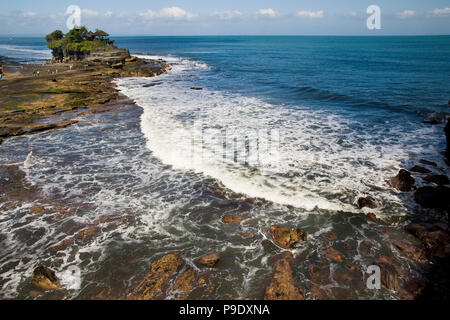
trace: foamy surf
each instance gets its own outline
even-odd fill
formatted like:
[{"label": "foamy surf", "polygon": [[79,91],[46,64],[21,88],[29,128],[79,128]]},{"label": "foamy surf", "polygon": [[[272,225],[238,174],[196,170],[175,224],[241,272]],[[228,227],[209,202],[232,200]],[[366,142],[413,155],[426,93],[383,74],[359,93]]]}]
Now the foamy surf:
[{"label": "foamy surf", "polygon": [[[358,123],[340,116],[302,106],[288,109],[284,106],[271,104],[256,98],[204,88],[200,91],[191,90],[194,84],[181,73],[198,71],[193,63],[181,58],[166,57],[166,59],[182,64],[183,68],[163,76],[163,83],[149,88],[143,86],[154,79],[119,79],[117,83],[120,91],[132,99],[144,110],[141,120],[141,129],[147,139],[147,146],[158,159],[178,170],[190,170],[216,179],[229,189],[249,197],[262,198],[275,203],[292,206],[310,211],[317,209],[336,211],[356,212],[354,202],[358,195],[370,194],[374,187],[378,189],[376,196],[386,201],[400,204],[400,200],[389,189],[384,181],[387,177],[395,175],[403,160],[409,156],[403,147],[407,144],[418,152],[426,152],[425,139],[433,134],[433,130],[423,128],[418,134],[424,138],[414,141],[398,139],[404,129],[394,127],[389,134],[380,138],[373,134],[377,130],[376,126],[367,131],[353,129],[359,127]],[[268,168],[248,165],[248,163],[237,163],[222,153],[221,145],[225,142],[220,133],[225,133],[230,144],[243,137],[275,130],[279,132],[280,139],[275,162]],[[261,152],[257,155],[259,163],[275,161],[270,153]],[[241,141],[241,145],[234,152],[243,157],[245,147]]]}]

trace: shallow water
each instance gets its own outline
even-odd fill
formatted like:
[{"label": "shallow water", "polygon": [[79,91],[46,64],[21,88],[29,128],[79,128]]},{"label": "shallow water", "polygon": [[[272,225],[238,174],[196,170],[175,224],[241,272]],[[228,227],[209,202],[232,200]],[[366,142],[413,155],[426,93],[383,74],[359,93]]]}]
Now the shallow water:
[{"label": "shallow water", "polygon": [[[31,272],[39,263],[52,266],[69,290],[40,296],[44,298],[77,298],[118,297],[129,293],[149,270],[150,263],[168,253],[179,252],[192,267],[196,257],[219,250],[224,254],[216,269],[209,274],[209,282],[215,286],[214,291],[194,290],[189,297],[195,299],[261,299],[272,275],[274,257],[283,251],[271,241],[266,229],[273,223],[307,231],[307,241],[294,250],[294,276],[308,294],[312,285],[308,267],[323,263],[332,273],[320,284],[333,297],[343,299],[395,298],[395,294],[384,289],[375,292],[365,287],[362,272],[380,255],[393,257],[396,265],[412,274],[418,267],[400,255],[386,240],[411,238],[402,229],[407,217],[417,209],[408,195],[401,195],[388,187],[384,180],[395,175],[401,167],[409,168],[423,158],[437,162],[440,168],[446,168],[441,157],[444,146],[443,125],[431,126],[420,123],[426,118],[447,112],[441,101],[448,85],[437,78],[449,76],[449,66],[436,54],[421,59],[429,60],[428,68],[421,67],[420,51],[432,52],[439,39],[419,38],[397,42],[389,38],[384,42],[360,40],[360,53],[352,51],[347,39],[308,39],[220,38],[184,38],[175,45],[172,38],[118,38],[142,58],[166,60],[173,65],[171,71],[157,78],[130,78],[116,80],[120,91],[138,104],[104,114],[83,116],[78,124],[58,131],[6,140],[0,147],[0,164],[20,163],[30,187],[36,187],[38,196],[11,207],[8,200],[0,204],[0,275],[3,279],[2,297],[7,298],[29,298]],[[368,223],[355,204],[359,196],[371,196],[384,205],[373,212],[388,222],[387,226]],[[55,253],[52,248],[93,225],[102,228],[92,238],[79,240]],[[343,264],[329,263],[323,255],[328,242],[347,256]],[[338,279],[349,262],[361,269],[361,278],[349,284]],[[397,70],[387,70],[386,62],[405,59],[400,56],[411,45],[407,64],[417,63],[414,68],[400,64]],[[223,215],[242,215],[249,218],[237,226],[221,223]],[[45,207],[46,215],[32,215],[29,210],[38,203]],[[383,58],[368,55],[367,46],[382,54]],[[370,250],[363,250],[367,238],[374,244]],[[317,70],[329,70],[320,79]],[[329,240],[331,233],[337,233],[337,240]],[[261,198],[253,204],[246,198]],[[335,65],[323,64],[328,61],[340,61]],[[70,274],[74,265],[80,273]],[[363,73],[369,64],[370,75]],[[375,76],[374,83],[364,82]]]}]

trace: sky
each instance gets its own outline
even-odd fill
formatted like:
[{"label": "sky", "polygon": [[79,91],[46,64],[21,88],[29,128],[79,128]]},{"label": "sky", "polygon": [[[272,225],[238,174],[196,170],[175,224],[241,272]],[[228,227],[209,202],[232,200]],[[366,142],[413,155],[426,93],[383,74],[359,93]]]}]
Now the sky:
[{"label": "sky", "polygon": [[[450,0],[347,0],[228,0],[224,1],[208,0],[125,0],[116,1],[112,0],[44,0],[40,1],[30,0],[2,1],[0,8],[0,35],[14,35],[18,36],[33,35],[39,36],[47,34],[56,29],[68,32],[66,22],[70,15],[65,14],[69,5],[77,5],[81,10],[81,24],[93,29],[100,28],[114,35],[273,35],[446,35],[450,34]],[[371,5],[378,5],[381,10],[381,29],[368,30],[366,22],[369,16],[366,9]]]}]

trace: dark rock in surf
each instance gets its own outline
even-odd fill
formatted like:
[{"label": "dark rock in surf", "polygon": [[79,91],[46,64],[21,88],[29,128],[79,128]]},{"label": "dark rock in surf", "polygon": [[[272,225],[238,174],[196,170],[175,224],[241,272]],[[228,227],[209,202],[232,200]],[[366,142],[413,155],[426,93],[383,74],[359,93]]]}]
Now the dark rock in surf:
[{"label": "dark rock in surf", "polygon": [[425,174],[430,173],[432,172],[430,170],[425,168],[421,166],[417,166],[417,165],[413,167],[409,170],[412,172]]},{"label": "dark rock in surf", "polygon": [[359,209],[361,209],[365,207],[367,207],[371,209],[374,209],[378,207],[378,206],[374,200],[372,198],[368,197],[362,197],[358,199],[357,204]]},{"label": "dark rock in surf", "polygon": [[338,263],[342,262],[345,258],[344,254],[343,254],[339,251],[333,248],[329,248],[326,252],[326,257],[330,260]]},{"label": "dark rock in surf", "polygon": [[450,161],[450,118],[448,118],[447,123],[444,129],[444,130],[446,137],[447,146],[446,153],[447,159],[449,159]]},{"label": "dark rock in surf", "polygon": [[401,169],[398,175],[392,179],[392,186],[396,189],[400,191],[407,192],[411,191],[413,187],[415,184],[415,180],[411,176],[410,172],[404,169]]},{"label": "dark rock in surf", "polygon": [[433,261],[444,258],[450,254],[450,233],[448,228],[448,224],[441,222],[436,222],[432,223],[412,223],[408,225],[405,229],[419,239],[428,251],[427,254]]},{"label": "dark rock in surf", "polygon": [[423,178],[423,179],[425,182],[432,183],[436,184],[440,186],[449,184],[450,182],[449,178],[445,175],[431,175],[429,176]]},{"label": "dark rock in surf", "polygon": [[437,167],[437,163],[422,159],[423,160],[418,161],[422,164],[429,165],[435,167]]},{"label": "dark rock in surf", "polygon": [[191,91],[192,90],[200,91],[204,89],[200,87],[199,87],[191,87]]},{"label": "dark rock in surf", "polygon": [[365,215],[366,219],[369,221],[380,224],[385,224],[385,222],[377,217],[374,213],[369,213]]},{"label": "dark rock in surf", "polygon": [[450,188],[442,186],[438,187],[424,187],[420,188],[415,192],[414,197],[415,201],[423,207],[425,208],[444,209],[450,209]]},{"label": "dark rock in surf", "polygon": [[45,291],[49,291],[59,289],[61,286],[59,282],[59,280],[54,271],[47,267],[43,266],[40,266],[34,270],[32,277],[33,282],[35,286]]},{"label": "dark rock in surf", "polygon": [[437,125],[441,123],[442,121],[439,119],[434,118],[432,119],[423,121],[424,124]]},{"label": "dark rock in surf", "polygon": [[293,247],[300,242],[306,240],[306,234],[303,230],[299,229],[293,230],[295,229],[290,229],[277,226],[271,226],[269,229],[270,234],[271,234],[273,239],[276,244],[283,248],[288,249]]}]

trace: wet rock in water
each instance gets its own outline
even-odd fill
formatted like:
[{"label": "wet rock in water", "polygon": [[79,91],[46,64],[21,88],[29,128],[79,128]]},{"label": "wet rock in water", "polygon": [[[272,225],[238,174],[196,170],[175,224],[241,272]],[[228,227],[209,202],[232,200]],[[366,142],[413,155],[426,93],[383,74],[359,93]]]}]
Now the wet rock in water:
[{"label": "wet rock in water", "polygon": [[435,125],[440,124],[442,121],[440,119],[436,118],[431,118],[433,119],[425,120],[423,122],[424,124],[428,124]]},{"label": "wet rock in water", "polygon": [[437,187],[424,187],[420,188],[415,192],[414,197],[415,201],[422,206],[426,208],[445,209],[450,208],[450,188],[442,186]]},{"label": "wet rock in water", "polygon": [[444,133],[445,131],[447,145],[446,152],[447,159],[449,159],[450,161],[450,118],[448,118],[446,126],[444,129]]},{"label": "wet rock in water", "polygon": [[422,164],[428,165],[430,166],[437,167],[437,163],[423,159],[422,158],[419,162]]},{"label": "wet rock in water", "polygon": [[245,218],[241,216],[225,216],[224,218],[223,216],[222,222],[226,224],[236,224],[241,222],[246,219]]},{"label": "wet rock in water", "polygon": [[373,248],[374,244],[372,240],[366,239],[359,244],[358,249],[360,253],[368,256],[372,255]]},{"label": "wet rock in water", "polygon": [[344,267],[346,267],[346,269],[352,272],[354,272],[359,271],[359,268],[355,265],[351,264],[348,264]]},{"label": "wet rock in water", "polygon": [[381,275],[381,283],[386,289],[391,290],[398,291],[401,289],[401,285],[400,276],[397,270],[394,265],[384,262],[380,262],[381,261],[372,264],[379,266],[380,267]]},{"label": "wet rock in water", "polygon": [[397,176],[392,179],[392,186],[396,189],[400,191],[407,192],[411,191],[415,183],[415,181],[413,177],[412,179],[410,172],[406,170],[402,169],[401,169],[398,174]]},{"label": "wet rock in water", "polygon": [[268,229],[275,243],[281,247],[288,249],[293,247],[297,244],[302,241],[306,241],[306,234],[303,230],[299,229],[295,230],[277,226],[272,226]]},{"label": "wet rock in water", "polygon": [[345,258],[344,254],[343,254],[339,251],[333,248],[328,248],[326,251],[326,257],[330,260],[334,262],[338,262],[338,263],[342,262]]},{"label": "wet rock in water", "polygon": [[43,266],[40,266],[34,270],[32,277],[33,282],[35,286],[45,291],[49,291],[59,289],[61,286],[57,277],[54,271],[47,267]]},{"label": "wet rock in water", "polygon": [[56,253],[64,249],[78,241],[85,243],[91,239],[96,235],[101,232],[101,228],[95,226],[84,230],[80,232],[74,236],[64,241],[58,245],[51,248],[50,249],[51,253]]},{"label": "wet rock in water", "polygon": [[434,223],[413,223],[404,228],[419,239],[428,251],[428,255],[434,262],[437,259],[442,259],[449,255],[450,232],[449,232],[447,224],[440,222]]},{"label": "wet rock in water", "polygon": [[431,173],[432,171],[421,166],[417,166],[417,165],[413,167],[409,170],[412,172],[420,173],[424,174]]},{"label": "wet rock in water", "polygon": [[191,87],[191,91],[192,90],[200,91],[204,89],[200,87],[199,87]]},{"label": "wet rock in water", "polygon": [[426,258],[426,252],[423,246],[419,245],[417,245],[409,241],[405,240],[398,241],[396,240],[391,240],[390,243],[395,247],[405,256],[412,260],[417,261],[424,261]]},{"label": "wet rock in water", "polygon": [[369,221],[380,224],[384,224],[386,223],[382,220],[378,218],[377,217],[374,213],[369,213],[365,215],[366,219]]},{"label": "wet rock in water", "polygon": [[133,291],[131,298],[143,300],[149,300],[158,298],[162,298],[169,284],[179,271],[183,263],[178,253],[174,253],[172,254],[168,254],[152,264],[150,273],[143,280]]},{"label": "wet rock in water", "polygon": [[361,209],[365,207],[367,207],[371,209],[374,209],[378,207],[377,203],[371,198],[369,197],[362,197],[357,200],[357,202],[358,208]]},{"label": "wet rock in water", "polygon": [[310,265],[308,268],[308,272],[311,278],[312,282],[316,283],[317,284],[325,284],[329,283],[330,271],[330,265],[324,263],[320,263],[318,264]]},{"label": "wet rock in water", "polygon": [[266,289],[264,299],[267,300],[304,300],[303,293],[301,288],[294,278],[292,269],[291,265],[293,258],[292,253],[285,253],[283,257],[275,263],[275,272],[272,279],[270,284]]},{"label": "wet rock in water", "polygon": [[196,271],[191,268],[189,268],[179,276],[172,287],[172,291],[179,294],[178,299],[186,299],[189,293],[198,286],[203,286],[207,283],[205,277],[199,275]]},{"label": "wet rock in water", "polygon": [[45,207],[41,206],[35,206],[31,208],[30,207],[29,213],[35,215],[41,215],[45,213]]},{"label": "wet rock in water", "polygon": [[333,233],[329,233],[326,237],[325,239],[329,242],[333,242],[337,240],[338,238],[338,234],[335,232],[331,232]]},{"label": "wet rock in water", "polygon": [[198,258],[196,261],[197,263],[209,268],[214,268],[216,265],[220,260],[220,253],[214,253]]},{"label": "wet rock in water", "polygon": [[426,177],[425,178],[424,176],[423,181],[430,183],[433,183],[440,186],[449,184],[450,182],[449,178],[445,175],[431,175]]},{"label": "wet rock in water", "polygon": [[320,286],[313,284],[310,289],[310,294],[313,300],[332,300],[332,296],[331,298],[328,293],[323,289],[319,287]]}]

